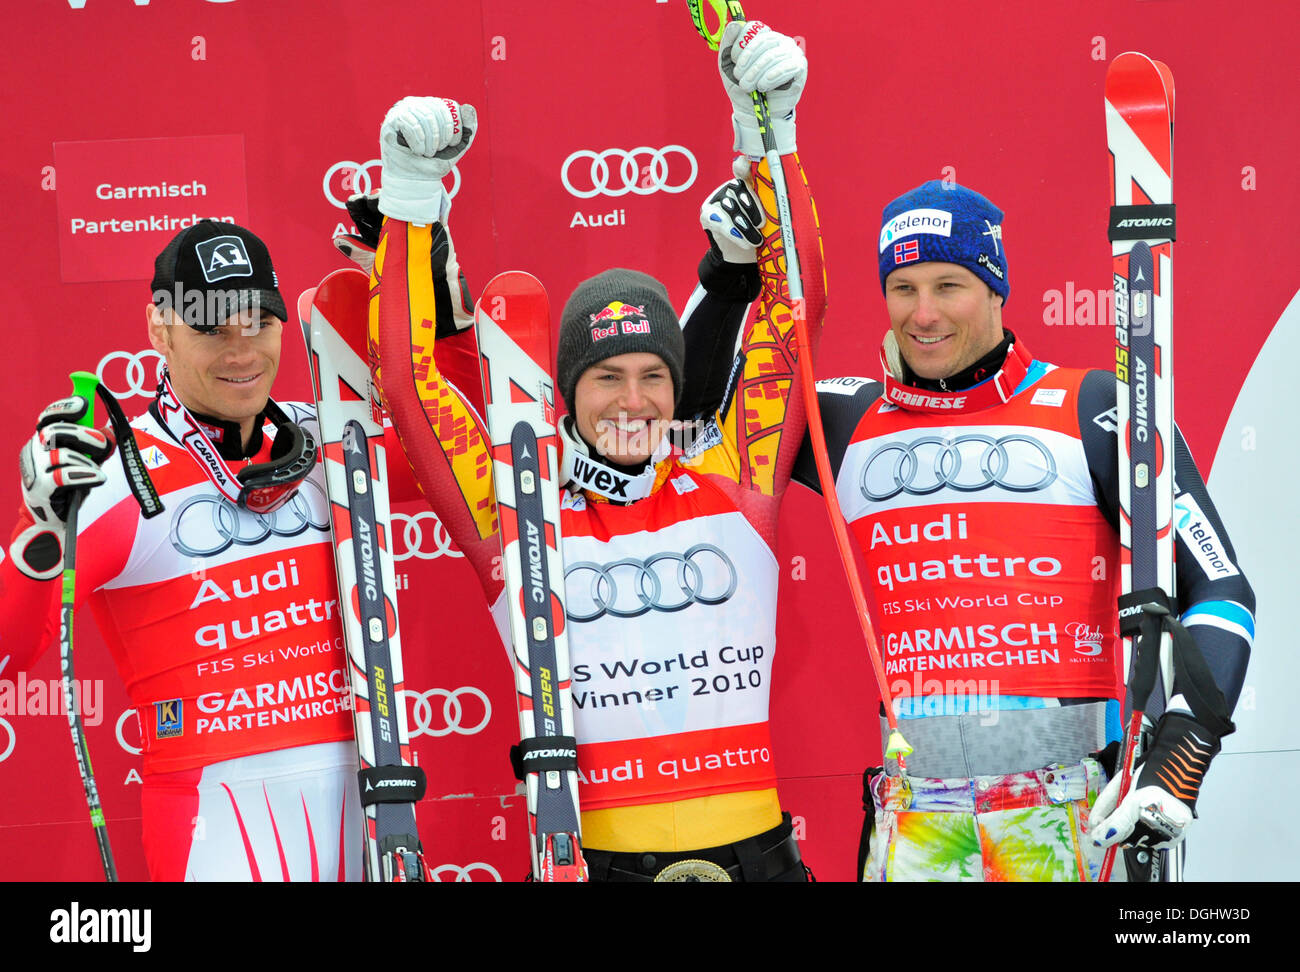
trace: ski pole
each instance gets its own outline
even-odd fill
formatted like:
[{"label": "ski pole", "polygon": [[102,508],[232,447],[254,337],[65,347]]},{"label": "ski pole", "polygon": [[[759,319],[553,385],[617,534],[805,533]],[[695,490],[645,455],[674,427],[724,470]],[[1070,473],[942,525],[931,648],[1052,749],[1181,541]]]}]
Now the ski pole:
[{"label": "ski pole", "polygon": [[[847,526],[838,503],[826,445],[811,360],[811,345],[803,302],[803,293],[786,181],[771,126],[766,96],[756,90],[752,95],[755,113],[777,205],[784,254],[786,259],[787,285],[794,312],[795,339],[804,405],[822,494],[865,642],[885,708],[889,734],[884,755],[897,761],[901,773],[906,774],[905,758],[913,752],[899,729],[878,645],[870,619],[864,590],[850,543]],[[694,25],[711,49],[717,51],[727,20],[743,21],[745,17],[740,3],[735,0],[708,0],[718,20],[716,30],[708,29],[702,0],[687,0]]]},{"label": "ski pole", "polygon": [[[70,495],[67,509],[62,586],[60,641],[61,675],[66,710],[78,768],[82,781],[91,821],[108,883],[117,881],[116,869],[91,763],[83,723],[77,702],[73,670],[73,621],[75,602],[75,566],[78,512],[85,496],[85,490],[76,490]],[[96,391],[99,381],[96,375],[86,372],[72,372],[73,392],[87,401],[86,412],[76,423],[93,429]]]}]

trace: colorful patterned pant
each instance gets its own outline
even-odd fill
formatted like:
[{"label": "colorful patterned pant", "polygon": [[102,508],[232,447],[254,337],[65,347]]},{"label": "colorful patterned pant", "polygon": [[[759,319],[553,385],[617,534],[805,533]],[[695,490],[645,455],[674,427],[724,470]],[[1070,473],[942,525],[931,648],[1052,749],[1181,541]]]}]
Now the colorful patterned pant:
[{"label": "colorful patterned pant", "polygon": [[1056,765],[1030,772],[965,779],[924,779],[878,775],[870,783],[875,809],[875,828],[862,877],[866,881],[1036,881],[1067,882],[1096,880],[1104,852],[1094,848],[1085,834],[1090,810],[1107,778],[1095,760],[1086,759],[1073,766]]}]

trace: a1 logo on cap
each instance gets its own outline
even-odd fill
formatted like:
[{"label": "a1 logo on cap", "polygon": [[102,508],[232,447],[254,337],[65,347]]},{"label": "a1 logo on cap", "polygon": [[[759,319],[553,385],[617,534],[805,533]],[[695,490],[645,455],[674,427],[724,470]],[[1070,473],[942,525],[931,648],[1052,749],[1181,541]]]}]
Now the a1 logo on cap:
[{"label": "a1 logo on cap", "polygon": [[226,278],[240,276],[249,277],[253,276],[253,265],[242,239],[232,234],[209,239],[196,244],[195,248],[200,267],[207,282],[212,283]]}]

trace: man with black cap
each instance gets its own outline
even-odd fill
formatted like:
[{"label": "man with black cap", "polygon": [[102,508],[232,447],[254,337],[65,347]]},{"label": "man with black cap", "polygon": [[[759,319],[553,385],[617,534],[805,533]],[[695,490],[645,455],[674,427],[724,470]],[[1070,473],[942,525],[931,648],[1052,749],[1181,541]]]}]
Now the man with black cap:
[{"label": "man with black cap", "polygon": [[157,880],[357,880],[360,876],[360,819],[350,703],[322,467],[316,464],[315,415],[310,404],[277,404],[268,396],[279,365],[285,307],[267,248],[255,234],[234,224],[203,220],[181,231],[157,257],[146,321],[150,343],[167,364],[156,398],[131,427],[165,510],[159,517],[143,518],[118,463],[106,463],[115,443],[104,431],[71,424],[88,406],[80,396],[56,402],[43,412],[22,454],[23,516],[0,571],[0,620],[10,672],[26,669],[57,635],[57,603],[69,496],[86,490],[78,521],[77,597],[91,606],[137,712],[143,753],[143,841],[150,876]]},{"label": "man with black cap", "polygon": [[[1181,434],[1174,457],[1178,497],[1177,586],[1185,626],[1207,660],[1226,705],[1194,717],[1178,680],[1131,793],[1118,802],[1118,778],[1106,784],[1120,736],[1121,649],[1117,631],[1119,479],[1113,371],[1060,368],[1036,359],[1004,322],[1009,280],[1001,211],[980,194],[954,183],[931,181],[894,200],[884,209],[878,243],[879,276],[890,322],[881,350],[883,382],[844,377],[819,382],[819,398],[840,505],[868,563],[892,704],[912,752],[903,777],[894,761],[866,775],[868,812],[858,867],[865,880],[1097,880],[1105,846],[1119,842],[1171,848],[1183,839],[1209,759],[1217,752],[1244,677],[1253,631],[1254,598]],[[795,479],[820,490],[810,448],[796,465]],[[1206,538],[1218,555],[1215,567],[1204,554]]]},{"label": "man with black cap", "polygon": [[[562,419],[561,525],[584,849],[592,880],[804,881],[807,877],[789,821],[778,801],[767,722],[777,597],[776,518],[803,427],[792,328],[796,309],[780,286],[783,258],[771,185],[749,92],[767,91],[790,194],[810,331],[819,332],[824,296],[819,235],[794,145],[794,109],[806,75],[806,62],[795,41],[753,22],[727,25],[720,49],[720,70],[732,101],[736,142],[754,193],[741,180],[723,186],[706,205],[703,218],[715,239],[750,234],[748,260],[760,311],[743,338],[744,365],[731,398],[683,455],[667,433],[684,390],[684,339],[664,286],[645,274],[616,267],[582,282],[568,298],[561,316],[556,378],[569,414]],[[388,217],[376,269],[380,316],[406,315],[415,330],[437,316],[409,283],[428,274],[429,238],[439,220],[436,177],[469,143],[455,121],[467,108],[441,99],[406,99],[391,110],[380,131],[385,176],[379,206]],[[438,373],[437,361],[419,359],[421,409],[412,424],[393,418],[427,497],[478,575],[505,634],[503,585],[492,561],[500,549],[489,483],[475,473],[489,457],[482,423]],[[702,301],[717,301],[711,289],[724,255],[721,244],[701,267]],[[425,166],[427,175],[390,183],[389,172],[418,173]]]}]

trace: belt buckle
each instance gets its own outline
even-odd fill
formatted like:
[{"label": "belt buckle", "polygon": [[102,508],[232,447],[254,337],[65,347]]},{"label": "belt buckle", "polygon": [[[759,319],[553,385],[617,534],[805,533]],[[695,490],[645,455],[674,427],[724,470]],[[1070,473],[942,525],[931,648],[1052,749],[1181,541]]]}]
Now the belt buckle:
[{"label": "belt buckle", "polygon": [[712,862],[698,859],[687,859],[670,864],[659,871],[653,878],[654,883],[665,882],[732,882],[732,878],[725,868]]}]

